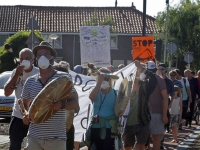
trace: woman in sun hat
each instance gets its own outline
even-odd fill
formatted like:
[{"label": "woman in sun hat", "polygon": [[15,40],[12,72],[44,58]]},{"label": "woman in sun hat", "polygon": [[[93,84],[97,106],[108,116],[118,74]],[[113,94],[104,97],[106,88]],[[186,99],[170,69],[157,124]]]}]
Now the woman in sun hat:
[{"label": "woman in sun hat", "polygon": [[89,96],[89,97],[93,103],[93,114],[92,121],[90,125],[91,133],[90,137],[91,143],[91,145],[95,145],[96,149],[99,150],[113,150],[115,149],[114,145],[115,137],[118,133],[117,124],[118,126],[118,118],[115,114],[114,109],[116,98],[117,95],[115,90],[112,87],[112,82],[117,80],[119,77],[115,75],[112,74],[111,71],[106,68],[100,68],[99,70],[95,72],[90,74],[91,76],[92,77],[96,79],[96,86],[92,90]]}]

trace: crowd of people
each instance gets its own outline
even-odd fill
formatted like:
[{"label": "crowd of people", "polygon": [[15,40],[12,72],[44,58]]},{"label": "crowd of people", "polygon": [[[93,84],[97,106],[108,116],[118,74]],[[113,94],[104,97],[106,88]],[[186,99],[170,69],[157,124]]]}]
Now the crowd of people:
[{"label": "crowd of people", "polygon": [[[172,132],[173,143],[179,143],[178,138],[178,130],[181,130],[183,125],[191,127],[194,113],[194,107],[200,96],[200,70],[197,77],[194,76],[194,72],[188,69],[184,71],[184,77],[182,77],[179,69],[172,70],[168,72],[166,64],[160,62],[157,66],[152,60],[145,63],[141,63],[137,60],[133,62],[137,68],[135,74],[131,74],[123,79],[118,90],[113,89],[113,82],[118,80],[118,76],[112,74],[115,70],[113,66],[99,68],[95,68],[95,72],[90,72],[90,76],[96,80],[96,85],[91,90],[88,96],[93,104],[93,111],[91,121],[86,133],[87,145],[90,150],[114,150],[117,148],[123,150],[131,150],[134,148],[138,150],[150,149],[150,141],[153,141],[153,150],[158,150],[163,149],[164,135],[165,132]],[[65,101],[55,101],[47,107],[51,110],[58,111],[45,122],[38,124],[31,122],[29,116],[21,114],[17,99],[22,99],[24,106],[27,112],[34,99],[47,84],[58,77],[65,76],[71,79],[69,63],[62,61],[54,66],[54,60],[57,54],[48,42],[43,41],[32,50],[28,48],[22,49],[19,54],[20,64],[16,69],[14,69],[11,76],[7,82],[4,89],[6,97],[15,92],[15,99],[9,131],[10,143],[9,150],[21,150],[21,145],[24,138],[27,137],[27,144],[26,148],[29,150],[53,150],[57,149],[62,150],[79,150],[79,143],[74,142],[74,128],[73,123],[70,127],[66,128],[66,110],[73,114],[79,111],[78,95],[76,90],[73,85],[71,92]],[[87,74],[81,65],[76,65],[73,71],[79,74]],[[124,129],[119,133],[120,118],[124,117]],[[120,64],[117,70],[124,68],[125,64]],[[34,60],[36,61],[37,67],[34,66]],[[71,122],[74,121],[72,116]]]}]

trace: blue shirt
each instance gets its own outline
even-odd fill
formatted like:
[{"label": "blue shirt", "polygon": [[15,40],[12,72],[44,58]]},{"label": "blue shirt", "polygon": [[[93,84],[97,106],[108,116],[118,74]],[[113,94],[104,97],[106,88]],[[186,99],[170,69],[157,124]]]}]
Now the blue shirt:
[{"label": "blue shirt", "polygon": [[[116,98],[117,95],[116,94],[114,90],[112,90],[107,94],[106,95],[102,94],[99,90],[96,100],[94,101],[93,108],[93,116],[97,116],[96,115],[103,117],[111,116],[111,115],[115,114],[114,109]],[[98,123],[95,123],[91,126],[94,128],[99,128],[99,127]],[[110,128],[110,126],[108,122],[106,122],[106,128]],[[101,106],[101,108],[99,107]],[[100,111],[99,109],[100,108]]]}]

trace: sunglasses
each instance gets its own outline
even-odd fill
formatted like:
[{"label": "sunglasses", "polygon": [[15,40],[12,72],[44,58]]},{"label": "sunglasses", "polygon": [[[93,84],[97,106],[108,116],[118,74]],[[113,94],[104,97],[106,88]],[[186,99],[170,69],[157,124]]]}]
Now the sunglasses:
[{"label": "sunglasses", "polygon": [[162,68],[158,68],[158,70],[162,70],[162,71],[166,69]]}]

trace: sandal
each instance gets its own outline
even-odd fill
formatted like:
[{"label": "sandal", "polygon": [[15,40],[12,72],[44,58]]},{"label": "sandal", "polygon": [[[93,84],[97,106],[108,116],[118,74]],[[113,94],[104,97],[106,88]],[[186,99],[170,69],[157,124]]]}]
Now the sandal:
[{"label": "sandal", "polygon": [[173,140],[170,142],[174,143],[177,141]]}]

